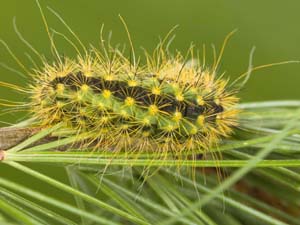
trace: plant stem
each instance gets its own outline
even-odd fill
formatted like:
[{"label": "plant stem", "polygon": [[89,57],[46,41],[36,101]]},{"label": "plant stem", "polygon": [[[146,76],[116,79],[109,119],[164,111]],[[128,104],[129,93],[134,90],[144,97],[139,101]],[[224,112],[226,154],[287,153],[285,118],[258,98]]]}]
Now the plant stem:
[{"label": "plant stem", "polygon": [[149,223],[147,223],[140,219],[126,212],[112,206],[95,198],[77,190],[69,186],[49,177],[43,174],[33,170],[27,167],[15,162],[5,162],[9,165],[30,175],[48,183],[49,184],[75,196],[77,196],[88,202],[89,202],[101,208],[103,208],[136,223],[137,224],[147,225]]},{"label": "plant stem", "polygon": [[[155,159],[131,159],[119,157],[111,158],[91,157],[91,155],[76,154],[62,153],[54,153],[56,154],[47,153],[43,154],[39,153],[26,154],[20,153],[13,153],[5,152],[5,159],[2,161],[7,163],[11,162],[52,163],[63,164],[98,165],[116,165],[139,166],[151,166],[155,167],[164,166],[181,166],[204,167],[242,167],[248,164],[248,160],[197,160],[199,161],[191,160],[175,160],[171,159],[167,160]],[[300,167],[300,159],[277,159],[275,160],[263,160],[257,163],[256,167]]]}]

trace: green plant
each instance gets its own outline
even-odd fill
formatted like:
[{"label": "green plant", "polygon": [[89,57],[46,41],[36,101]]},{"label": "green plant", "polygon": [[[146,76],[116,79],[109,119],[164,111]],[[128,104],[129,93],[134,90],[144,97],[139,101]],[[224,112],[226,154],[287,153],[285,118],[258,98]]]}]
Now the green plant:
[{"label": "green plant", "polygon": [[[300,162],[299,127],[300,103],[296,101],[277,101],[260,103],[242,104],[238,106],[252,113],[241,119],[245,123],[240,126],[247,128],[247,132],[241,130],[233,140],[223,142],[216,151],[222,151],[223,158],[217,161],[213,159],[179,162],[182,166],[179,171],[174,160],[166,160],[154,159],[147,155],[139,155],[139,158],[128,158],[121,155],[111,160],[109,154],[98,152],[93,154],[74,150],[65,152],[55,151],[58,147],[70,142],[70,138],[30,147],[34,142],[55,130],[43,130],[20,144],[4,152],[1,171],[5,171],[7,166],[20,170],[25,177],[32,176],[55,188],[55,192],[62,192],[67,193],[74,197],[74,201],[66,202],[66,199],[54,197],[33,187],[26,187],[19,182],[11,181],[9,176],[0,177],[1,195],[0,202],[4,221],[18,220],[25,224],[120,224],[126,221],[130,224],[272,224],[299,224],[299,216],[297,212],[299,205],[300,180],[299,171]],[[49,164],[49,168],[57,164],[61,173],[64,167],[70,181],[61,181],[31,167],[35,163]],[[217,167],[223,170],[221,177],[214,171],[200,168]],[[196,174],[194,179],[187,173],[190,166],[196,167]],[[252,190],[259,192],[256,196],[251,195]],[[154,172],[158,165],[160,170]],[[153,176],[147,177],[148,173]],[[142,170],[146,167],[148,171]],[[25,161],[27,166],[23,165]]]},{"label": "green plant", "polygon": [[[59,137],[61,124],[40,130],[32,128],[33,120],[25,121],[10,128],[0,130],[0,146],[12,145],[8,149],[0,151],[0,193],[0,222],[6,224],[172,224],[299,224],[300,193],[300,136],[299,132],[300,101],[274,101],[272,102],[255,102],[236,105],[235,109],[244,111],[239,117],[239,125],[231,139],[225,139],[216,147],[210,148],[205,154],[205,158],[200,159],[203,154],[203,149],[181,152],[179,157],[167,155],[162,159],[156,154],[141,151],[136,154],[119,151],[118,153],[98,150],[80,145],[73,145],[73,142],[83,142],[90,137],[84,133]],[[16,29],[18,35],[27,46],[31,47]],[[49,33],[52,49],[55,53],[55,46]],[[193,161],[191,155],[198,155],[199,159]],[[10,171],[17,173],[17,177],[11,176]],[[16,86],[8,86],[14,89],[24,90]],[[6,44],[3,42],[11,54],[16,59]],[[65,36],[53,30],[54,34]],[[250,74],[246,73],[245,83]],[[8,131],[13,133],[8,139]],[[42,15],[48,31],[47,23]],[[72,32],[66,24],[68,30]]]}]

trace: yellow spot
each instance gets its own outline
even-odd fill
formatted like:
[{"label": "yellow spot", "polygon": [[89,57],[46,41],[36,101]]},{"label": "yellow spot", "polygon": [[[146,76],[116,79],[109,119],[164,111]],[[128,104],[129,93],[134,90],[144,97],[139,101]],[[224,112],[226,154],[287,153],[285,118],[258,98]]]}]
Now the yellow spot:
[{"label": "yellow spot", "polygon": [[108,74],[104,76],[104,78],[106,81],[110,81],[114,80],[114,76],[110,74]]},{"label": "yellow spot", "polygon": [[218,105],[220,105],[220,99],[216,98],[215,97],[214,102]]},{"label": "yellow spot", "polygon": [[137,86],[138,84],[139,83],[135,80],[129,80],[128,82],[128,86],[133,87]]},{"label": "yellow spot", "polygon": [[125,130],[129,129],[129,125],[128,124],[124,124],[120,126],[121,130]]},{"label": "yellow spot", "polygon": [[188,139],[187,141],[186,139],[185,145],[187,149],[193,149],[194,148],[194,144],[193,139]]},{"label": "yellow spot", "polygon": [[166,131],[170,132],[175,130],[176,128],[176,126],[169,124],[171,125],[166,126],[165,129]]},{"label": "yellow spot", "polygon": [[189,133],[192,135],[196,134],[198,131],[197,127],[193,126],[190,131]]},{"label": "yellow spot", "polygon": [[93,72],[90,70],[86,70],[88,71],[84,71],[84,76],[87,77],[92,77],[93,76]]},{"label": "yellow spot", "polygon": [[146,119],[145,117],[142,121],[143,125],[150,125],[151,123],[150,124],[150,119],[146,117]]},{"label": "yellow spot", "polygon": [[109,132],[111,130],[105,127],[103,127],[99,129],[99,133],[101,134],[105,134]]},{"label": "yellow spot", "polygon": [[197,99],[196,100],[198,105],[204,105],[205,103],[205,102],[202,96],[197,96]]},{"label": "yellow spot", "polygon": [[84,83],[81,87],[81,89],[84,93],[88,92],[89,88],[89,86],[85,84]]},{"label": "yellow spot", "polygon": [[131,106],[135,104],[135,99],[131,97],[127,97],[125,100],[125,105],[127,106]]},{"label": "yellow spot", "polygon": [[112,94],[110,90],[104,89],[106,90],[103,90],[102,94],[104,98],[108,99],[109,97],[110,99],[111,94]]},{"label": "yellow spot", "polygon": [[79,125],[83,127],[86,127],[86,122],[82,119],[80,119],[77,121],[78,125]]},{"label": "yellow spot", "polygon": [[172,83],[171,85],[173,89],[178,89],[178,87],[179,87],[177,83]]},{"label": "yellow spot", "polygon": [[148,131],[144,131],[142,134],[143,137],[146,137],[150,136],[150,132]]},{"label": "yellow spot", "polygon": [[64,84],[60,83],[59,82],[56,86],[57,95],[58,94],[63,94],[63,93],[65,89],[65,88]]},{"label": "yellow spot", "polygon": [[61,117],[57,114],[53,116],[53,120],[61,120]]},{"label": "yellow spot", "polygon": [[172,138],[168,137],[164,138],[164,142],[166,143],[169,143],[173,141]]},{"label": "yellow spot", "polygon": [[80,108],[79,113],[79,115],[84,116],[86,115],[86,111],[84,109]]},{"label": "yellow spot", "polygon": [[45,106],[47,106],[47,101],[46,100],[42,100],[40,104],[42,107]]},{"label": "yellow spot", "polygon": [[150,105],[148,109],[148,110],[151,116],[152,115],[156,115],[159,111],[158,107],[155,105]]},{"label": "yellow spot", "polygon": [[63,77],[67,76],[66,72],[64,71],[59,71],[56,73],[56,77]]},{"label": "yellow spot", "polygon": [[55,94],[55,90],[51,87],[48,87],[47,90],[49,94],[50,95],[51,95]]},{"label": "yellow spot", "polygon": [[83,97],[80,92],[77,92],[75,97],[76,99],[76,101],[82,101]]},{"label": "yellow spot", "polygon": [[101,102],[100,101],[97,105],[97,106],[99,110],[103,110],[105,108],[103,103]]},{"label": "yellow spot", "polygon": [[183,97],[182,93],[177,93],[175,96],[176,100],[181,101],[185,100],[184,99],[184,95]]},{"label": "yellow spot", "polygon": [[56,103],[56,107],[59,109],[61,109],[64,105],[65,104],[60,101],[57,101]]},{"label": "yellow spot", "polygon": [[159,87],[155,87],[152,89],[152,93],[155,95],[160,95],[161,93],[161,89]]},{"label": "yellow spot", "polygon": [[177,111],[177,112],[174,113],[172,118],[175,122],[179,122],[182,118],[182,113]]},{"label": "yellow spot", "polygon": [[128,112],[124,111],[126,110],[122,110],[118,113],[124,118],[129,118],[129,116]]},{"label": "yellow spot", "polygon": [[103,124],[105,124],[109,122],[109,117],[107,116],[102,116],[100,119],[100,123]]},{"label": "yellow spot", "polygon": [[203,115],[199,115],[197,118],[197,123],[202,126],[204,126],[205,118],[205,116]]}]

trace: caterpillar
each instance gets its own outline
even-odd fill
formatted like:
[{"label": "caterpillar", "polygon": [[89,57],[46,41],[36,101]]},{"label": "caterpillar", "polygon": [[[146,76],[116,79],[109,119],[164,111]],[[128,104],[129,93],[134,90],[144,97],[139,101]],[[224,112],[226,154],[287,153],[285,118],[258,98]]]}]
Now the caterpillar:
[{"label": "caterpillar", "polygon": [[62,121],[70,128],[79,132],[92,132],[101,149],[128,149],[140,151],[145,148],[154,151],[182,151],[200,148],[205,149],[218,142],[219,138],[229,136],[233,127],[237,125],[236,117],[238,112],[234,107],[238,100],[233,91],[226,89],[227,81],[216,77],[213,71],[205,70],[193,66],[189,67],[184,65],[183,56],[179,54],[174,58],[167,56],[160,55],[162,61],[157,64],[157,58],[147,58],[148,65],[133,68],[131,64],[124,56],[115,51],[112,62],[107,62],[104,56],[98,51],[93,51],[93,55],[75,60],[65,58],[62,63],[46,64],[43,70],[37,72],[34,84],[30,87],[33,94],[31,98],[32,114],[43,126],[52,126]]},{"label": "caterpillar", "polygon": [[[45,127],[51,127],[61,124],[63,130],[69,130],[64,135],[78,135],[78,142],[91,146],[96,150],[101,151],[135,153],[151,152],[158,157],[174,156],[176,159],[191,155],[195,159],[199,152],[204,153],[209,152],[210,148],[217,146],[223,138],[230,137],[236,127],[240,127],[238,119],[241,112],[237,107],[239,100],[237,93],[249,78],[251,71],[272,66],[298,62],[299,61],[288,61],[252,67],[252,52],[250,56],[249,70],[232,83],[217,72],[226,44],[233,32],[226,36],[218,57],[214,54],[214,63],[210,68],[205,65],[205,50],[202,59],[192,46],[185,55],[178,51],[175,55],[169,52],[167,41],[172,29],[151,54],[145,51],[144,57],[136,59],[135,52],[127,26],[120,16],[126,30],[131,49],[129,57],[122,51],[111,46],[109,42],[105,45],[102,36],[103,26],[100,37],[100,48],[91,47],[87,50],[77,36],[60,16],[53,10],[48,8],[65,26],[79,43],[79,47],[63,34],[56,32],[51,33],[41,7],[38,0],[37,2],[51,45],[51,49],[55,59],[51,62],[41,55],[23,37],[14,23],[15,30],[21,41],[31,49],[42,61],[42,66],[28,70],[14,54],[4,41],[0,41],[20,67],[32,77],[33,81],[25,88],[12,84],[0,82],[0,86],[8,87],[29,95],[29,102],[24,104],[14,103],[5,100],[0,104],[6,106],[16,106],[18,110],[25,108],[29,113],[29,117],[33,119],[32,126]],[[55,46],[53,35],[62,36],[77,51],[77,58],[72,58],[61,55]],[[80,140],[79,135],[88,133],[89,140]],[[245,78],[240,86],[236,84],[241,78]]]},{"label": "caterpillar", "polygon": [[[28,110],[36,125],[43,127],[50,127],[60,123],[66,128],[77,134],[89,133],[91,138],[90,143],[94,143],[94,148],[103,151],[110,151],[141,152],[148,151],[163,155],[170,153],[180,157],[180,153],[197,150],[207,151],[211,147],[217,145],[222,138],[230,136],[234,127],[238,126],[237,118],[240,111],[235,108],[238,102],[236,95],[238,90],[229,87],[228,80],[216,73],[228,36],[224,42],[220,55],[210,69],[202,65],[200,56],[196,56],[192,47],[186,56],[179,52],[175,55],[170,54],[164,46],[165,41],[161,42],[152,54],[145,52],[144,65],[133,56],[129,58],[120,50],[111,46],[106,47],[102,44],[100,50],[93,47],[89,50],[84,47],[84,54],[79,54],[75,59],[59,55],[49,31],[48,26],[41,11],[50,39],[53,52],[56,56],[56,60],[50,63],[43,58],[43,67],[29,71],[34,80],[25,91],[30,94],[30,101],[27,105]],[[129,35],[132,51],[134,52],[133,46]]]}]

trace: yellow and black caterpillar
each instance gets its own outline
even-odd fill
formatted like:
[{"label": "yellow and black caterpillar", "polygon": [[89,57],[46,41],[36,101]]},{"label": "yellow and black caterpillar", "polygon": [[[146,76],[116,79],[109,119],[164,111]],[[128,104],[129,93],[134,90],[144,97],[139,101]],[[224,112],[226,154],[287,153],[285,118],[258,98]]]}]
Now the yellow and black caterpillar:
[{"label": "yellow and black caterpillar", "polygon": [[226,89],[227,81],[220,78],[216,78],[215,71],[204,70],[201,66],[196,66],[196,59],[190,60],[189,65],[185,65],[183,56],[179,54],[175,57],[168,56],[163,52],[156,58],[147,57],[147,64],[143,66],[133,67],[131,62],[118,51],[114,53],[112,61],[107,61],[105,56],[95,49],[89,56],[77,60],[67,59],[52,65],[46,64],[43,70],[36,72],[35,81],[31,86],[32,98],[31,102],[33,115],[40,123],[46,126],[51,126],[63,121],[67,127],[79,132],[91,132],[101,149],[107,149],[116,148],[134,151],[143,149],[153,151],[180,151],[196,149],[205,149],[217,143],[220,137],[228,136],[232,131],[232,127],[237,125],[237,110],[233,108],[238,100],[234,95],[235,91]]},{"label": "yellow and black caterpillar", "polygon": [[89,133],[92,142],[97,149],[112,151],[140,152],[147,151],[161,153],[177,153],[196,150],[201,150],[205,151],[219,142],[220,138],[229,136],[237,123],[237,116],[239,112],[235,107],[239,99],[235,95],[238,89],[228,88],[228,81],[216,73],[226,42],[231,34],[226,38],[218,58],[210,70],[201,64],[200,56],[195,57],[192,47],[187,55],[192,59],[188,60],[179,51],[175,56],[170,54],[164,46],[164,40],[159,44],[152,54],[146,53],[143,66],[140,60],[135,59],[133,46],[129,35],[133,56],[129,59],[117,49],[102,43],[100,51],[93,47],[88,51],[82,44],[78,38],[59,16],[53,12],[66,26],[83,48],[85,54],[81,54],[75,44],[62,35],[77,51],[78,55],[75,59],[63,57],[58,53],[41,8],[40,8],[42,17],[51,43],[51,48],[56,60],[51,64],[42,56],[16,31],[22,41],[42,59],[43,66],[29,71],[25,67],[13,54],[5,43],[1,41],[19,65],[33,77],[33,81],[26,90],[10,84],[1,84],[30,94],[30,103],[25,105],[38,126],[47,127],[62,123],[64,127],[76,134]]}]

